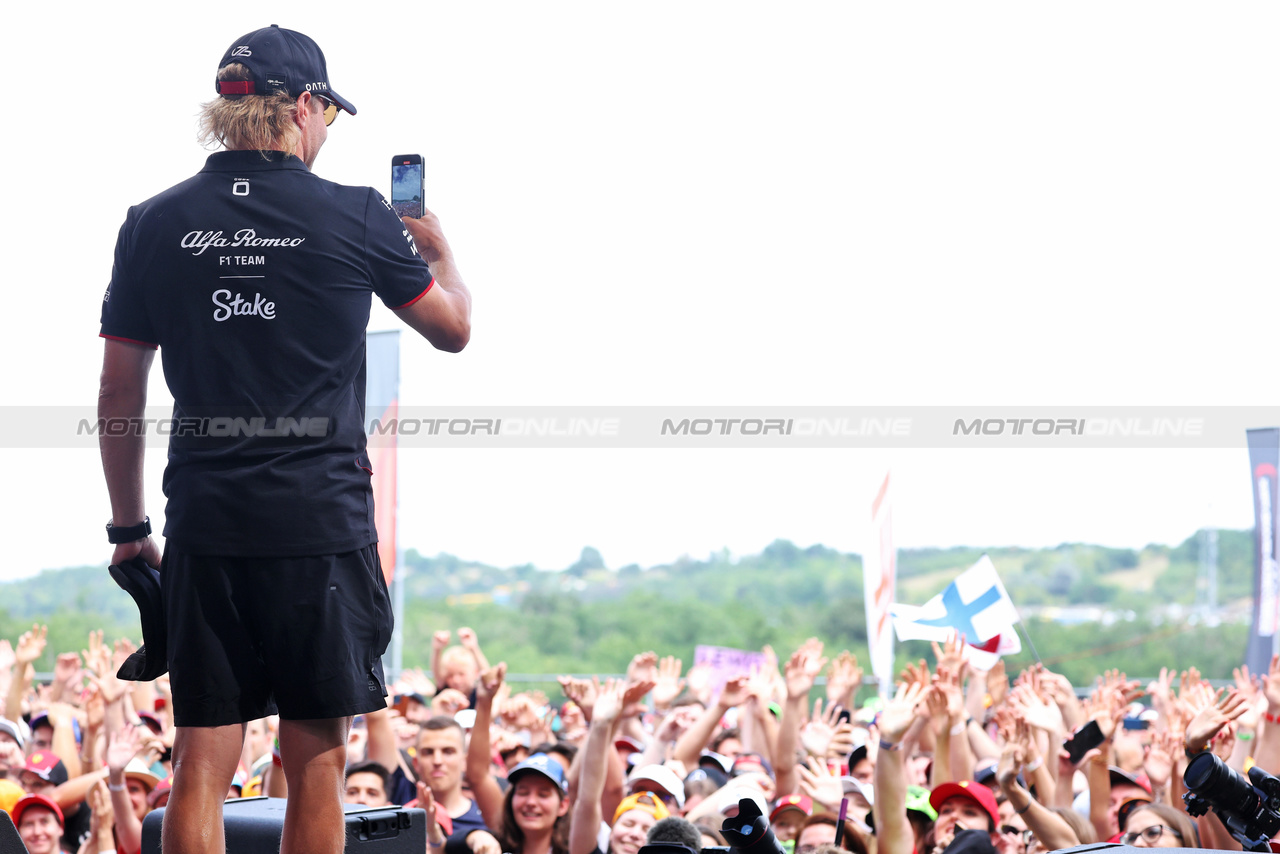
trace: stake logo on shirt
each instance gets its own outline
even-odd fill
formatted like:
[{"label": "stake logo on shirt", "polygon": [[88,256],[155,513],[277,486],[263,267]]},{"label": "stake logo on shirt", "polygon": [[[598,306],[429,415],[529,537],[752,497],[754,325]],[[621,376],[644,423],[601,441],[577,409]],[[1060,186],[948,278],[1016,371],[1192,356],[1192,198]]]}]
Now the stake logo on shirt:
[{"label": "stake logo on shirt", "polygon": [[213,319],[219,322],[225,321],[234,315],[247,316],[256,316],[268,320],[275,319],[275,303],[264,299],[260,293],[255,293],[252,301],[247,300],[238,292],[232,300],[231,290],[226,289],[219,289],[213,293],[212,300],[215,307]]}]

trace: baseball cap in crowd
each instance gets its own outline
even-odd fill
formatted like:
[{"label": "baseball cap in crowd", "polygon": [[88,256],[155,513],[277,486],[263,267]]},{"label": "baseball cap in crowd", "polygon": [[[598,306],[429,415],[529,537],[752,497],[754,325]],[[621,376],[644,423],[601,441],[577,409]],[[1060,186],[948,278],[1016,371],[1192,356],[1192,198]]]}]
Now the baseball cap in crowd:
[{"label": "baseball cap in crowd", "polygon": [[1111,786],[1119,784],[1128,784],[1136,786],[1144,790],[1149,794],[1152,793],[1152,786],[1148,777],[1145,772],[1139,772],[1135,774],[1130,773],[1117,766],[1108,766]]},{"label": "baseball cap in crowd", "polygon": [[931,821],[937,819],[937,813],[930,803],[930,791],[924,787],[916,785],[909,785],[907,791],[905,806],[908,811],[913,810],[920,812],[927,816]]},{"label": "baseball cap in crowd", "polygon": [[124,773],[126,779],[134,779],[145,785],[149,793],[156,788],[160,781],[159,777],[153,773],[141,759],[134,758],[125,766]]},{"label": "baseball cap in crowd", "polygon": [[0,717],[0,732],[6,733],[16,741],[19,747],[25,747],[25,738],[20,727],[17,723],[6,718]]},{"label": "baseball cap in crowd", "polygon": [[29,756],[24,770],[35,775],[45,782],[55,786],[60,785],[68,781],[69,775],[64,763],[51,751],[37,751]]},{"label": "baseball cap in crowd", "polygon": [[1125,828],[1129,815],[1137,809],[1150,804],[1150,799],[1140,798],[1134,798],[1125,801],[1118,808],[1117,815],[1118,827],[1122,829]]},{"label": "baseball cap in crowd", "polygon": [[[908,812],[913,811],[919,812],[930,821],[936,820],[937,812],[930,804],[930,791],[922,786],[910,785],[907,789],[905,807]],[[874,811],[867,814],[866,823],[874,831],[875,826]]]},{"label": "baseball cap in crowd", "polygon": [[10,814],[16,803],[24,797],[26,793],[19,785],[11,780],[5,779],[0,779],[0,810]]},{"label": "baseball cap in crowd", "polygon": [[758,764],[771,779],[774,775],[771,765],[767,759],[757,753],[745,752],[739,754],[733,761],[731,772],[732,777],[745,773],[749,773],[753,770],[749,766]]},{"label": "baseball cap in crowd", "polygon": [[860,799],[865,802],[866,809],[874,806],[874,788],[869,784],[865,784],[850,776],[840,777],[841,781],[843,794],[848,795],[853,795],[856,799]]},{"label": "baseball cap in crowd", "polygon": [[669,817],[671,813],[659,797],[654,793],[646,791],[641,791],[628,796],[619,803],[613,818],[613,823],[617,822],[620,817],[627,812],[634,809],[647,812],[654,816],[655,820],[659,820]]},{"label": "baseball cap in crowd", "polygon": [[163,724],[158,716],[151,712],[143,711],[139,711],[137,714],[139,718],[153,734],[160,735],[163,731]]},{"label": "baseball cap in crowd", "polygon": [[[998,765],[998,759],[987,759],[979,762],[975,767],[973,780],[993,789],[998,785],[996,780]],[[1027,783],[1022,773],[1019,773],[1016,778],[1019,785],[1026,788]]]},{"label": "baseball cap in crowd", "polygon": [[700,754],[699,761],[699,767],[717,767],[727,775],[731,773],[733,765],[733,759],[727,756],[709,750],[705,750]]},{"label": "baseball cap in crowd", "polygon": [[730,784],[715,794],[720,800],[719,810],[722,815],[726,815],[731,811],[735,811],[739,808],[741,799],[748,798],[754,802],[762,815],[769,810],[769,805],[765,800],[762,792],[757,786],[741,786]]},{"label": "baseball cap in crowd", "polygon": [[810,797],[798,794],[791,794],[776,800],[772,811],[769,816],[769,821],[773,823],[782,812],[789,810],[797,810],[801,812],[807,817],[813,815],[813,803]]},{"label": "baseball cap in crowd", "polygon": [[356,113],[354,106],[330,87],[324,55],[315,41],[303,34],[274,25],[241,36],[225,51],[217,70],[233,63],[241,63],[249,69],[252,79],[247,81],[215,80],[215,90],[221,95],[263,95],[282,90],[295,98],[306,92],[321,95],[352,115]]},{"label": "baseball cap in crowd", "polygon": [[614,746],[620,754],[628,754],[643,751],[645,747],[643,743],[631,736],[625,735],[621,735],[614,741]]},{"label": "baseball cap in crowd", "polygon": [[847,767],[851,772],[858,763],[867,758],[868,754],[868,747],[865,743],[853,748],[847,758]]},{"label": "baseball cap in crowd", "polygon": [[683,781],[683,785],[687,787],[690,784],[702,780],[710,780],[718,788],[722,787],[728,782],[729,778],[727,774],[717,767],[704,766],[696,768],[687,775]]},{"label": "baseball cap in crowd", "polygon": [[964,781],[944,783],[932,790],[929,799],[929,804],[936,812],[945,801],[953,797],[964,797],[973,801],[981,807],[990,817],[994,826],[998,826],[1000,822],[998,807],[993,793],[989,788],[975,781],[963,780]]},{"label": "baseball cap in crowd", "polygon": [[508,773],[507,778],[510,783],[515,784],[520,777],[530,773],[537,773],[549,779],[565,793],[568,789],[568,781],[563,768],[559,762],[544,753],[536,753],[524,760]]},{"label": "baseball cap in crowd", "polygon": [[21,823],[22,816],[29,807],[41,807],[52,811],[59,825],[64,826],[64,816],[58,805],[51,799],[43,795],[27,795],[15,803],[10,812],[14,825],[18,827]]},{"label": "baseball cap in crowd", "polygon": [[632,792],[652,790],[650,786],[636,785],[643,782],[652,783],[662,790],[659,794],[665,793],[675,799],[677,807],[683,808],[685,800],[684,784],[672,770],[662,765],[650,764],[640,768],[628,779],[628,787]]}]

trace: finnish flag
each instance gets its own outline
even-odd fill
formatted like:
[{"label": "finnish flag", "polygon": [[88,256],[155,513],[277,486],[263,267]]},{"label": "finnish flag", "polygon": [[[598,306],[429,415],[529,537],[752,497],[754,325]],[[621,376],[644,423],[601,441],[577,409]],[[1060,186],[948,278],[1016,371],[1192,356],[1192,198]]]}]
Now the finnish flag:
[{"label": "finnish flag", "polygon": [[972,567],[961,574],[946,589],[921,607],[894,603],[891,608],[896,633],[900,640],[928,640],[941,642],[947,640],[954,632],[965,637],[968,644],[990,653],[1003,654],[1021,651],[1014,625],[1020,618],[989,557],[984,554]]}]

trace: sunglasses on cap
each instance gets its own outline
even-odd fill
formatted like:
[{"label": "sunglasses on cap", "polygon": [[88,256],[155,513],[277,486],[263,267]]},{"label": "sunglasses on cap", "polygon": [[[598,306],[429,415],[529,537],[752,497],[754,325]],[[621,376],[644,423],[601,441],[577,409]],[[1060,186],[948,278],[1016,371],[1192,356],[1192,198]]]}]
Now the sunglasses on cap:
[{"label": "sunglasses on cap", "polygon": [[335,120],[339,110],[337,104],[324,96],[312,93],[314,97],[321,101],[324,106],[323,112],[326,126],[332,125]]}]

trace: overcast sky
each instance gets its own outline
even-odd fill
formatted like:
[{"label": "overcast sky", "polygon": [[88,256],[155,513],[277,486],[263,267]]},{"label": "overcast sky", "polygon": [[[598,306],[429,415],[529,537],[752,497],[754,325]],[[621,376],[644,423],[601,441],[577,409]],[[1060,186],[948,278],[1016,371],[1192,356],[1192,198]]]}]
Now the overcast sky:
[{"label": "overcast sky", "polygon": [[[305,31],[326,50],[332,86],[360,110],[337,118],[315,168],[324,178],[388,190],[390,155],[418,151],[425,157],[427,206],[439,214],[475,300],[472,343],[462,355],[441,354],[404,334],[402,401],[413,406],[707,405],[1273,405],[1280,186],[1280,7],[1266,3],[486,3],[366,4],[318,2],[223,8],[167,4],[93,4],[69,17],[52,3],[23,6],[9,48],[5,139],[6,397],[20,405],[93,405],[101,359],[98,318],[117,231],[129,207],[198,171],[206,155],[194,141],[194,114],[211,95],[218,59],[240,34],[273,23]],[[1071,450],[415,449],[401,454],[402,545],[502,565],[568,566],[590,544],[614,567],[719,551],[753,553],[777,537],[861,552],[870,502],[887,466],[895,472],[897,539],[902,546],[1177,543],[1203,525],[1252,525],[1247,456],[1242,448],[1213,450]],[[3,448],[10,544],[0,578],[106,559],[107,495],[93,450]],[[148,513],[161,519],[163,450],[147,456]],[[376,305],[371,329],[395,328],[396,318]],[[167,400],[157,359],[151,404]]]}]

